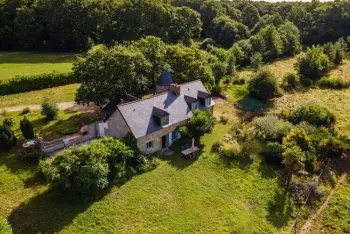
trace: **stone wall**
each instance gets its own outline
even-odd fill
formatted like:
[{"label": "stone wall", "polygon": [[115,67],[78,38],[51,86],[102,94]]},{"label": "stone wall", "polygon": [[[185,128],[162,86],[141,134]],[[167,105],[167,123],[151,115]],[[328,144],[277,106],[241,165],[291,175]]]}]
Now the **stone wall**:
[{"label": "stone wall", "polygon": [[121,114],[119,110],[117,109],[113,115],[107,120],[108,129],[108,133],[105,135],[109,135],[114,137],[118,139],[123,137],[127,135],[127,133],[131,132],[130,128],[129,128]]},{"label": "stone wall", "polygon": [[[183,126],[189,121],[187,120],[185,120],[178,123],[152,133],[145,136],[137,139],[137,144],[139,149],[143,152],[147,153],[151,153],[156,152],[162,150],[162,138],[164,135],[168,135],[169,137],[169,133],[177,129],[178,127]],[[147,151],[146,147],[146,143],[152,141],[153,141],[153,148],[151,151]]]}]

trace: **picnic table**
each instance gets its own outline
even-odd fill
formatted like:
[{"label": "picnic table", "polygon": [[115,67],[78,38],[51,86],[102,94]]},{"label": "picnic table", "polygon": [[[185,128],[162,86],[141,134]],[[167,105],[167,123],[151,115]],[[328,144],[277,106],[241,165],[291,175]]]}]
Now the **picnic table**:
[{"label": "picnic table", "polygon": [[199,148],[195,146],[193,146],[189,148],[182,151],[181,152],[184,156],[190,158],[188,159],[192,159],[196,157],[199,151]]}]

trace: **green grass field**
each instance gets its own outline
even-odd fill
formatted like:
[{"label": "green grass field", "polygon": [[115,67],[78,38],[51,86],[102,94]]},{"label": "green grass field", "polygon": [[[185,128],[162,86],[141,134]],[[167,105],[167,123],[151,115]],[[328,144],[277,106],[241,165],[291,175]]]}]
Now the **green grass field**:
[{"label": "green grass field", "polygon": [[0,183],[2,192],[0,196],[0,214],[8,218],[15,232],[24,233],[136,233],[247,233],[280,233],[290,221],[294,206],[283,192],[283,188],[279,185],[278,178],[271,169],[258,161],[248,166],[229,166],[216,155],[211,153],[210,149],[213,142],[229,130],[230,125],[216,125],[213,134],[204,136],[202,140],[204,146],[203,151],[199,159],[195,161],[188,161],[177,155],[162,160],[160,166],[153,171],[136,176],[120,187],[115,187],[101,199],[93,203],[79,204],[71,204],[61,201],[58,196],[48,191],[46,184],[35,183],[36,169],[31,166],[26,166],[16,160],[14,154],[10,154],[4,157],[0,157]]},{"label": "green grass field", "polygon": [[75,54],[51,53],[53,54],[45,53],[19,52],[0,52],[0,81],[5,81],[9,79],[15,78],[17,76],[22,76],[35,75],[45,73],[49,73],[53,72],[62,73],[70,72],[72,69],[72,63],[77,60],[77,55]]},{"label": "green grass field", "polygon": [[49,98],[56,102],[70,102],[74,101],[75,97],[76,90],[79,88],[80,84],[72,84],[70,85],[62,86],[46,89],[28,92],[3,96],[0,96],[0,109],[7,107],[22,105],[41,104],[45,98]]}]

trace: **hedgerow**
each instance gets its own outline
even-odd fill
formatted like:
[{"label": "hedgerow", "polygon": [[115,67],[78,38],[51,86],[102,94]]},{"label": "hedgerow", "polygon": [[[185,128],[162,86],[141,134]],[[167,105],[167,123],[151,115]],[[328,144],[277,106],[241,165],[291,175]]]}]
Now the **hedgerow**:
[{"label": "hedgerow", "polygon": [[30,76],[24,76],[13,78],[4,83],[0,83],[0,96],[6,95],[25,92],[43,89],[60,86],[70,84],[78,82],[73,74],[74,73],[48,73],[44,74]]}]

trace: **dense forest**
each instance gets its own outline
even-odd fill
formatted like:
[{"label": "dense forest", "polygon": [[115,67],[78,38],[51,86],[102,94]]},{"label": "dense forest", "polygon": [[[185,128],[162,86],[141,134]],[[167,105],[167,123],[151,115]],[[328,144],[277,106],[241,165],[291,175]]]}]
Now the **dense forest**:
[{"label": "dense forest", "polygon": [[[95,0],[0,0],[0,49],[13,50],[68,51],[85,51],[95,44],[105,44],[109,45],[124,41],[137,40],[150,35],[161,38],[166,44],[179,43],[190,44],[191,40],[211,38],[220,46],[227,48],[231,47],[234,43],[240,43],[241,47],[250,46],[254,49],[264,52],[266,57],[271,58],[284,54],[290,54],[300,50],[299,33],[302,45],[323,44],[330,41],[335,41],[350,34],[350,1],[339,1],[323,3],[318,1],[294,3],[276,3],[237,1],[189,0],[169,0],[165,1],[151,0],[109,0],[105,1]],[[276,45],[276,41],[288,44],[286,49]]]}]

